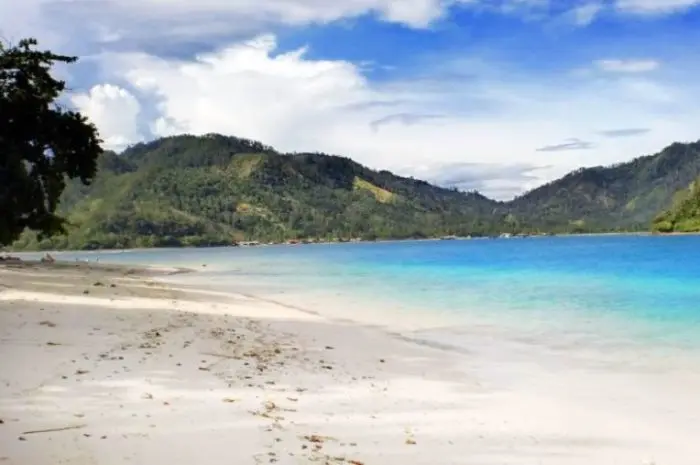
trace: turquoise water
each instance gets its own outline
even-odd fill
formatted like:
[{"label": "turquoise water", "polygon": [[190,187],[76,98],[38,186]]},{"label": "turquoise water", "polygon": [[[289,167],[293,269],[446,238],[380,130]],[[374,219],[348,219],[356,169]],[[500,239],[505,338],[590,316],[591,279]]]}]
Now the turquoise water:
[{"label": "turquoise water", "polygon": [[388,309],[396,319],[408,319],[420,314],[433,316],[432,325],[455,326],[473,324],[508,327],[527,337],[554,332],[617,338],[623,335],[650,342],[679,345],[700,345],[700,237],[590,236],[458,241],[435,241],[200,249],[169,249],[112,253],[83,253],[59,254],[67,259],[100,257],[101,262],[190,266],[202,270],[188,278],[215,288],[264,296],[305,305],[321,312],[331,304],[342,307],[347,314],[373,309]]}]

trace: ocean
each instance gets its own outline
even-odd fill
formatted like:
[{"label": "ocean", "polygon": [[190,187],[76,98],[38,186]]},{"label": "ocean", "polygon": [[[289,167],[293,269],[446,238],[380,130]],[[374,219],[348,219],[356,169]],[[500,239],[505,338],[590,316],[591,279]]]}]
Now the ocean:
[{"label": "ocean", "polygon": [[612,348],[656,347],[680,351],[700,349],[700,236],[663,237],[624,235],[586,236],[329,244],[191,249],[162,249],[115,252],[63,252],[55,255],[62,260],[98,260],[102,262],[194,267],[199,272],[174,276],[174,281],[260,297],[339,319],[403,329],[430,342],[461,348],[460,340],[482,338],[503,335],[521,343],[545,343],[552,347],[588,347],[603,352]]}]

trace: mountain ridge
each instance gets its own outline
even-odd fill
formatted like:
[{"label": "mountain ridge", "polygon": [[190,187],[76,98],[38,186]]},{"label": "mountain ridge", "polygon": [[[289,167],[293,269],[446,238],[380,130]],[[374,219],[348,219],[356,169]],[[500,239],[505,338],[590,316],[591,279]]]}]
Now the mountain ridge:
[{"label": "mountain ridge", "polygon": [[[556,226],[562,219],[556,215],[563,210],[572,222],[587,223],[591,230],[608,229],[633,230],[648,229],[653,217],[669,206],[675,193],[684,188],[694,179],[700,175],[700,141],[688,143],[674,142],[656,154],[640,156],[630,161],[607,166],[580,168],[515,198],[510,204],[514,212],[531,220],[533,224],[544,228]],[[533,206],[538,210],[539,215],[533,214]]]},{"label": "mountain ridge", "polygon": [[39,241],[28,232],[13,247],[18,248],[106,248],[219,245],[252,240],[271,242],[306,239],[318,240],[395,239],[448,236],[633,231],[649,229],[654,217],[672,206],[674,196],[700,175],[700,142],[672,144],[660,152],[608,167],[582,168],[506,202],[495,201],[477,192],[463,192],[381,170],[373,170],[346,157],[312,152],[285,154],[259,142],[216,134],[202,136],[182,135],[163,138],[130,147],[119,155],[106,151],[98,159],[99,172],[91,186],[69,183],[59,208],[71,224],[69,234]]}]

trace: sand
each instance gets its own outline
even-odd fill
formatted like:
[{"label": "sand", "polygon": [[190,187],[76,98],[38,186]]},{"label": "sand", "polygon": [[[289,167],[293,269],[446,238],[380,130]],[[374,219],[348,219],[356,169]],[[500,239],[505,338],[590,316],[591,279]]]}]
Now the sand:
[{"label": "sand", "polygon": [[174,269],[145,270],[91,265],[0,267],[0,462],[10,464],[311,464],[513,464],[580,465],[603,464],[700,464],[700,411],[698,366],[654,363],[595,364],[591,358],[533,350],[483,334],[475,336],[473,350],[458,352],[418,343],[412,335],[331,318],[248,296],[193,289],[162,282]]}]

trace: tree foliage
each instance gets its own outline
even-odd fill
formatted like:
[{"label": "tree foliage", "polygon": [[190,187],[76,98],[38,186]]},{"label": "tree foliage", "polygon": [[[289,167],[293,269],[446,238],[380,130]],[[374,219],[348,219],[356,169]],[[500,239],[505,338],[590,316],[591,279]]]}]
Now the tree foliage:
[{"label": "tree foliage", "polygon": [[686,189],[678,193],[675,197],[672,207],[655,218],[653,225],[654,232],[667,233],[679,232],[684,233],[695,233],[700,232],[700,178],[698,178]]},{"label": "tree foliage", "polygon": [[96,129],[79,113],[61,108],[57,101],[66,88],[66,83],[51,75],[53,65],[75,63],[76,58],[36,49],[37,41],[27,38],[15,46],[0,45],[0,245],[12,243],[25,229],[35,230],[44,236],[63,231],[64,220],[56,214],[57,203],[66,185],[66,178],[77,178],[85,184],[95,175],[97,157],[101,151]]},{"label": "tree foliage", "polygon": [[510,205],[512,211],[526,227],[558,232],[621,231],[648,230],[654,217],[660,212],[670,207],[677,192],[685,190],[690,183],[700,175],[700,142],[688,143],[673,143],[657,154],[637,158],[631,161],[608,167],[596,167],[577,170],[559,179],[538,188],[514,200]]}]

